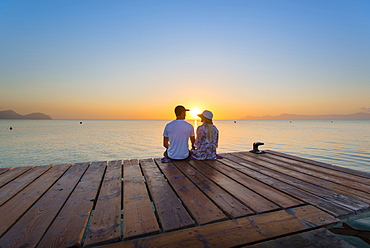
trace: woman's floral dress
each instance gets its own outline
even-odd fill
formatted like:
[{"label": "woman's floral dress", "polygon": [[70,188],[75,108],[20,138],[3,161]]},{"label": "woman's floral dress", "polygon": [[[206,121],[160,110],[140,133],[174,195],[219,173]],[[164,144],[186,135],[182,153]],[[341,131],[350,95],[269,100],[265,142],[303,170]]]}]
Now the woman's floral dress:
[{"label": "woman's floral dress", "polygon": [[216,159],[216,149],[218,146],[218,140],[219,132],[216,126],[212,125],[213,129],[213,136],[211,140],[208,140],[207,134],[208,132],[206,124],[203,124],[197,128],[197,135],[196,139],[195,144],[194,144],[197,149],[192,151],[192,157],[198,160],[212,159]]}]

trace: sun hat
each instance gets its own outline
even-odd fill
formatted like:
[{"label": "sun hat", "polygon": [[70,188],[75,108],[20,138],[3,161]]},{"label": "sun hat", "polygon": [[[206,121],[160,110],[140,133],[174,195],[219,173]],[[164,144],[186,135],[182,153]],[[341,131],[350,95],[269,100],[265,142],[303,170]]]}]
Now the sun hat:
[{"label": "sun hat", "polygon": [[204,110],[206,111],[203,111],[203,113],[198,115],[199,117],[204,118],[211,120],[212,120],[213,116],[212,112],[208,110]]}]

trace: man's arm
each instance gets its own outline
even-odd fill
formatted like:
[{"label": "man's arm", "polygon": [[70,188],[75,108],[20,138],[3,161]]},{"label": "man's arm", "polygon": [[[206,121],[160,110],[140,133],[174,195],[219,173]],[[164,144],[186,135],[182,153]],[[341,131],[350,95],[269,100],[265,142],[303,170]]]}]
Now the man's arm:
[{"label": "man's arm", "polygon": [[169,146],[169,138],[164,136],[163,139],[163,146],[167,149]]},{"label": "man's arm", "polygon": [[193,150],[195,150],[195,145],[194,147],[195,140],[195,136],[190,136],[191,145]]}]

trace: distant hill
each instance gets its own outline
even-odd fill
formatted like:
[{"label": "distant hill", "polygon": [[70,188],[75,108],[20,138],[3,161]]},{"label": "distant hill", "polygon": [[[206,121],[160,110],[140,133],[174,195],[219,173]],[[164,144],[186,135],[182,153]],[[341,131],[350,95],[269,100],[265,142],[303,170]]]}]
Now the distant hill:
[{"label": "distant hill", "polygon": [[370,120],[370,113],[361,112],[359,113],[343,115],[305,115],[287,114],[283,114],[276,116],[246,116],[240,119],[245,120]]},{"label": "distant hill", "polygon": [[25,115],[21,115],[17,113],[12,110],[7,110],[5,111],[0,111],[0,119],[52,119],[50,116],[42,113],[33,113]]}]

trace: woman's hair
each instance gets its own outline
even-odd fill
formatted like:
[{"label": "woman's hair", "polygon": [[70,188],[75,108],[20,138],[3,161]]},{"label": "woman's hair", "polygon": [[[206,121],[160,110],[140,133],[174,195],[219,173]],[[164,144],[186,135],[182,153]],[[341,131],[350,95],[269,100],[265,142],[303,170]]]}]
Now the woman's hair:
[{"label": "woman's hair", "polygon": [[211,140],[213,137],[213,123],[211,119],[208,119],[203,117],[202,119],[204,124],[205,126],[206,124],[207,130],[207,136],[208,140]]}]

